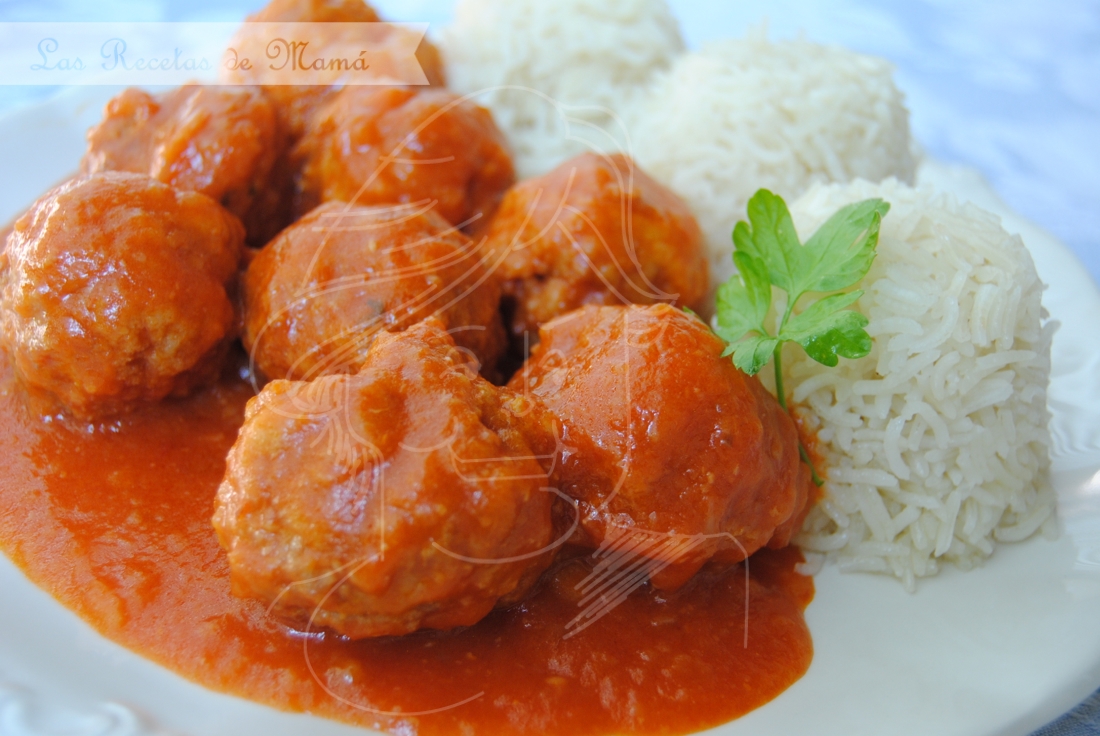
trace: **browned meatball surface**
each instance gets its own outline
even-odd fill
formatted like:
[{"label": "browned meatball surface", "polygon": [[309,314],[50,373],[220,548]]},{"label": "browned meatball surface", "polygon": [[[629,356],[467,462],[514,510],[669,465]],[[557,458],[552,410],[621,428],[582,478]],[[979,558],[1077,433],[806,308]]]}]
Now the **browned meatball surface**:
[{"label": "browned meatball surface", "polygon": [[519,599],[553,556],[552,501],[547,474],[557,436],[554,420],[536,403],[479,379],[437,321],[429,320],[401,333],[380,335],[359,374],[323,377],[311,382],[274,381],[248,404],[245,423],[229,455],[225,479],[218,492],[213,523],[230,562],[234,593],[272,603],[273,610],[299,624],[328,627],[352,638],[403,634],[422,628],[446,629],[476,623],[497,604]]},{"label": "browned meatball surface", "polygon": [[16,221],[0,260],[0,334],[24,383],[58,399],[74,416],[87,419],[106,417],[167,396],[180,395],[216,377],[238,323],[233,302],[227,292],[234,287],[242,252],[244,232],[238,220],[210,198],[194,192],[181,191],[143,175],[111,172],[78,177],[47,193]]},{"label": "browned meatball surface", "polygon": [[353,372],[362,365],[374,336],[383,331],[399,331],[434,314],[452,331],[459,346],[471,352],[488,371],[494,369],[506,342],[499,315],[499,285],[486,267],[477,246],[434,213],[407,206],[383,207],[354,207],[335,202],[324,204],[283,232],[254,258],[244,277],[245,322],[243,339],[258,368],[268,377],[304,379],[327,373]]},{"label": "browned meatball surface", "polygon": [[288,223],[289,191],[293,183],[285,173],[279,182],[275,165],[285,146],[284,135],[279,131],[273,106],[258,89],[193,86],[189,85],[155,96],[138,89],[126,89],[107,104],[103,120],[88,131],[88,147],[81,165],[85,174],[101,171],[127,171],[146,174],[179,189],[201,192],[218,201],[243,221],[253,244],[262,245]]},{"label": "browned meatball surface", "polygon": [[272,0],[262,9],[248,17],[249,21],[262,22],[376,22],[381,20],[374,9],[362,0]]},{"label": "browned meatball surface", "polygon": [[292,155],[304,162],[300,182],[302,207],[308,208],[321,201],[338,200],[366,205],[373,204],[426,202],[448,221],[459,226],[488,215],[515,177],[507,144],[488,111],[445,90],[357,86],[345,88],[315,116],[312,127]]},{"label": "browned meatball surface", "polygon": [[791,532],[788,521],[802,512],[809,489],[808,469],[800,462],[795,424],[757,380],[744,374],[722,355],[724,344],[699,319],[667,305],[643,307],[586,307],[544,325],[540,340],[525,368],[508,385],[518,392],[530,392],[563,422],[565,450],[561,472],[562,490],[580,502],[581,541],[594,546],[607,545],[648,559],[651,578],[658,587],[673,588],[683,583],[710,558],[736,562],[766,544],[785,546]]},{"label": "browned meatball surface", "polygon": [[[265,50],[272,36],[249,26],[249,22],[373,23],[382,20],[372,7],[360,0],[273,0],[268,5],[248,18],[231,43],[232,47]],[[264,90],[276,106],[282,121],[294,141],[304,134],[315,111],[335,93],[338,88],[323,84],[310,85],[270,84]],[[359,39],[362,34],[350,29],[338,28],[311,39],[310,58],[355,58],[361,46]],[[425,38],[416,50],[416,57],[429,83],[441,87],[444,83],[444,67],[439,51]],[[413,32],[398,26],[391,26],[386,31],[385,39],[372,38],[372,44],[376,49],[391,44],[395,54],[401,47],[402,37]],[[244,84],[255,83],[267,78],[254,71],[238,70],[224,75],[228,81]],[[378,75],[385,76],[386,69],[376,69]]]},{"label": "browned meatball surface", "polygon": [[622,155],[602,156],[588,152],[565,162],[544,176],[523,181],[507,192],[486,233],[485,246],[499,266],[512,333],[519,339],[527,332],[534,343],[539,325],[586,304],[644,304],[667,302],[699,309],[708,289],[708,268],[701,232],[686,204]]}]

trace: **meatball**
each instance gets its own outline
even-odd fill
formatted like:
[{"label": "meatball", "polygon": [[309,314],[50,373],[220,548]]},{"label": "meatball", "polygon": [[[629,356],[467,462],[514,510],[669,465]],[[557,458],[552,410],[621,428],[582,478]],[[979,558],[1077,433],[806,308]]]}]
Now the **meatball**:
[{"label": "meatball", "polygon": [[711,558],[735,563],[764,545],[785,546],[801,515],[809,490],[809,472],[799,459],[798,435],[793,421],[759,382],[722,357],[723,343],[697,318],[664,304],[645,307],[586,307],[545,324],[530,360],[509,385],[540,400],[562,422],[566,447],[560,472],[562,490],[579,501],[581,535],[577,541],[590,546],[611,545],[651,559],[651,579],[657,587],[676,588]]},{"label": "meatball", "polygon": [[487,230],[484,244],[499,267],[510,331],[516,338],[536,338],[539,325],[586,304],[648,304],[665,301],[700,309],[708,290],[708,267],[701,233],[690,210],[674,193],[657,183],[623,155],[603,156],[589,153],[573,158],[542,177],[525,180],[508,191]]},{"label": "meatball", "polygon": [[554,497],[546,471],[552,461],[558,433],[553,418],[534,402],[478,378],[438,321],[432,319],[400,333],[380,335],[358,375],[329,375],[310,382],[273,381],[248,403],[244,426],[228,456],[226,476],[218,492],[213,523],[229,559],[233,589],[238,596],[259,598],[292,622],[323,626],[353,638],[402,634],[423,628],[446,629],[474,624],[495,606],[519,600],[548,565],[556,547],[552,516]]},{"label": "meatball", "polygon": [[[257,58],[262,58],[271,35],[248,26],[250,22],[369,23],[382,21],[372,7],[361,0],[273,0],[268,5],[248,18],[231,43],[232,48],[258,50]],[[276,105],[281,120],[294,141],[306,132],[314,112],[337,91],[338,87],[321,84],[308,85],[267,84],[264,91]],[[362,31],[338,28],[312,41],[310,48],[311,58],[356,58],[361,47]],[[427,39],[423,39],[416,51],[416,57],[430,85],[444,85],[443,63],[438,51]],[[269,82],[269,78],[263,67],[255,67],[251,70],[222,71],[226,81],[243,84]],[[397,54],[404,36],[415,32],[396,25],[384,28],[385,39],[372,38],[372,44],[376,49],[388,40]],[[383,75],[386,70],[374,70]]]},{"label": "meatball", "polygon": [[273,0],[258,12],[248,17],[248,21],[259,22],[377,22],[381,20],[374,9],[362,0]]},{"label": "meatball", "polygon": [[381,331],[400,331],[434,314],[452,331],[459,346],[473,354],[490,373],[494,369],[506,341],[499,315],[499,285],[485,266],[477,246],[434,213],[406,206],[356,207],[336,202],[323,204],[283,232],[253,259],[244,277],[244,344],[266,377],[304,379],[327,373],[356,371],[362,365],[374,336]]},{"label": "meatball", "polygon": [[0,335],[26,385],[55,398],[73,415],[82,419],[104,418],[168,396],[182,395],[218,376],[227,348],[236,334],[237,317],[232,293],[242,256],[244,231],[238,220],[206,195],[178,190],[147,176],[116,171],[77,177],[43,196],[15,223],[0,261]]},{"label": "meatball", "polygon": [[363,204],[429,202],[446,221],[462,226],[487,215],[514,180],[514,171],[505,139],[486,110],[445,90],[356,86],[343,89],[313,118],[313,126],[297,146],[293,156],[303,162],[300,184],[301,207],[308,208],[321,201],[338,200]]},{"label": "meatball", "polygon": [[177,188],[203,193],[217,200],[243,221],[252,242],[261,246],[286,224],[293,183],[288,173],[277,171],[276,162],[286,144],[278,126],[273,106],[257,89],[184,86],[155,97],[137,89],[126,89],[107,104],[103,120],[88,132],[88,147],[81,165],[84,172],[121,171],[144,173]]}]

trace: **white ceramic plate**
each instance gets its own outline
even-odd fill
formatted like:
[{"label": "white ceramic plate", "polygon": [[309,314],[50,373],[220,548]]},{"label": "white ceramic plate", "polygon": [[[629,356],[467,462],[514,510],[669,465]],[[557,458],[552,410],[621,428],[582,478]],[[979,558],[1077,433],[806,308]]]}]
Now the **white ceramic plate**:
[{"label": "white ceramic plate", "polygon": [[[895,580],[865,575],[843,575],[828,567],[816,578],[817,596],[806,612],[816,652],[809,673],[772,703],[713,732],[725,735],[789,733],[969,736],[1025,734],[1062,713],[1100,685],[1100,335],[1094,321],[1100,313],[1100,293],[1073,256],[1054,239],[1009,213],[975,172],[928,163],[921,178],[1003,214],[1008,229],[1022,233],[1049,288],[1044,299],[1048,310],[1062,325],[1055,339],[1050,403],[1053,411],[1054,461],[1063,532],[1056,542],[1038,539],[1000,548],[984,568],[964,575],[949,569],[908,595]],[[26,580],[5,557],[0,559],[0,735],[53,734],[112,736],[146,733],[251,736],[360,734],[364,731],[300,715],[289,715],[200,688],[106,640]],[[6,221],[75,167],[83,148],[83,134],[113,90],[85,88],[0,121],[0,220]]]}]

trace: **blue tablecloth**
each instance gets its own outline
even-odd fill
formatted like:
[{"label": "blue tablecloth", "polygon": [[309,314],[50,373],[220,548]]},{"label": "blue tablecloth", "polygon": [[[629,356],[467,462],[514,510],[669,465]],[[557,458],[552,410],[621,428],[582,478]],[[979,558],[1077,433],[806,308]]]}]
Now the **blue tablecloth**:
[{"label": "blue tablecloth", "polygon": [[[839,0],[826,4],[803,0],[742,0],[738,3],[671,0],[691,46],[719,35],[738,33],[766,18],[773,37],[788,37],[804,29],[813,40],[836,43],[891,59],[897,65],[897,80],[911,104],[913,134],[932,157],[978,168],[1013,208],[1059,237],[1075,252],[1096,281],[1100,282],[1100,4],[1093,0],[976,0],[962,4],[928,0]],[[236,20],[262,3],[243,0],[125,0],[92,4],[74,0],[8,0],[0,5],[0,20]],[[1036,732],[1034,736],[1100,736],[1100,690],[1071,712]],[[387,18],[441,23],[447,19],[449,2],[434,0],[384,0],[373,3]],[[50,87],[0,87],[0,115],[57,92]]]},{"label": "blue tablecloth", "polygon": [[1062,717],[1035,732],[1032,736],[1100,736],[1100,692],[1099,690],[1073,710]]}]

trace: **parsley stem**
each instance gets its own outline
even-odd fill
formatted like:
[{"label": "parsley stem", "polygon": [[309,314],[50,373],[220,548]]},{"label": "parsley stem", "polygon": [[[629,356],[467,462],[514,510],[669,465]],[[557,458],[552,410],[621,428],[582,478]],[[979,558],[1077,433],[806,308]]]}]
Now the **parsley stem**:
[{"label": "parsley stem", "polygon": [[776,391],[778,402],[783,409],[787,411],[787,406],[783,381],[781,357],[782,343],[776,345],[773,353],[773,357],[775,376]]},{"label": "parsley stem", "polygon": [[[782,374],[782,363],[781,358],[782,342],[775,347],[773,355],[773,360],[775,372],[775,378],[777,397],[782,408],[787,412],[787,406]],[[813,483],[818,487],[823,486],[823,481],[819,476],[800,438],[799,441],[799,454],[802,461],[806,463],[810,470]]]},{"label": "parsley stem", "polygon": [[799,441],[799,453],[802,460],[810,468],[812,481],[819,488],[823,486],[823,480],[819,477],[813,464],[808,454],[800,439]]}]

